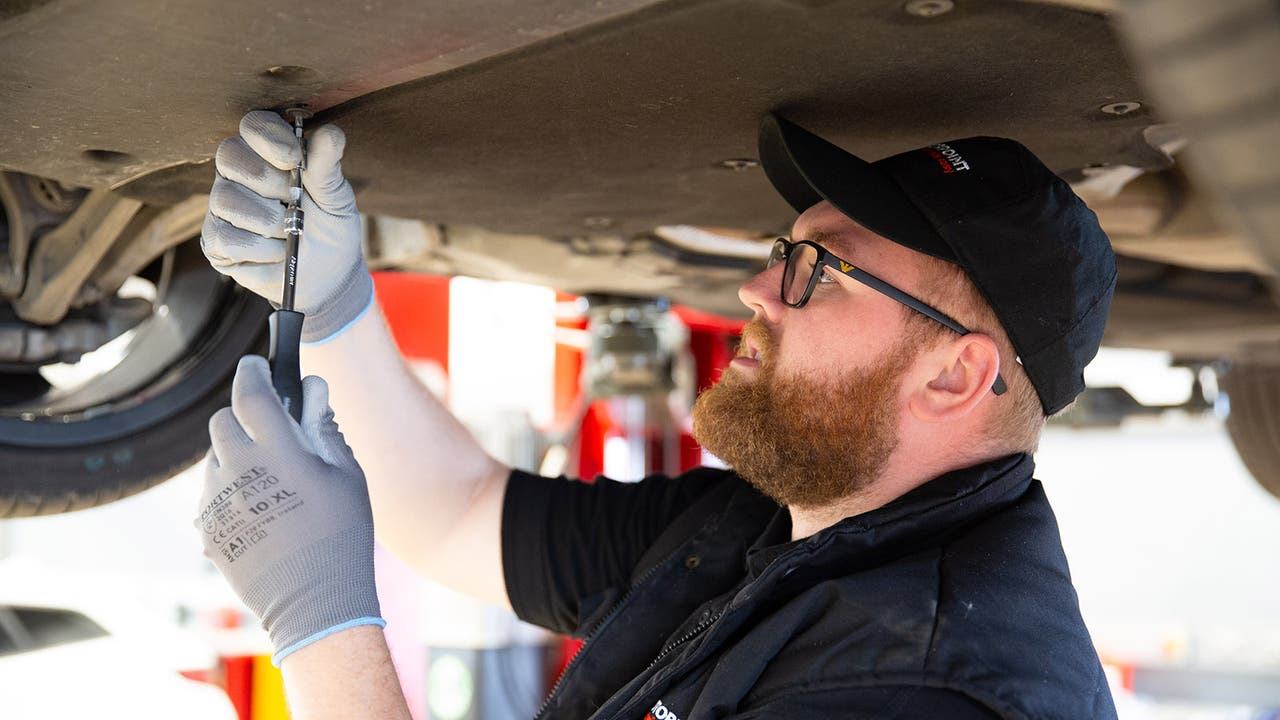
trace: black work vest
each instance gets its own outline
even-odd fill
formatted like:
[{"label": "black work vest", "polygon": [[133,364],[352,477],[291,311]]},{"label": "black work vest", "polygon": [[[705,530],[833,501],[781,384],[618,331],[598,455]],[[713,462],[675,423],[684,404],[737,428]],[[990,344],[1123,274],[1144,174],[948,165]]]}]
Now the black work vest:
[{"label": "black work vest", "polygon": [[786,542],[790,522],[784,511],[731,473],[678,517],[640,561],[627,593],[584,612],[588,639],[544,707],[540,717],[642,720],[653,710],[683,720],[700,720],[744,711],[806,689],[921,685],[961,692],[1006,718],[1115,718],[1115,711],[1103,672],[1079,612],[1055,520],[1028,455],[1018,455],[940,476],[879,509],[846,519],[801,541]]}]

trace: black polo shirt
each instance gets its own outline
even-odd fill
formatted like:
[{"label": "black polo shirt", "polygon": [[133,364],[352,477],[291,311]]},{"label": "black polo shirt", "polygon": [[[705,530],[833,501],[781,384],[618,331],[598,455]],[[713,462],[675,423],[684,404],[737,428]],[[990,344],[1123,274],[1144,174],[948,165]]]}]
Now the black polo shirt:
[{"label": "black polo shirt", "polygon": [[653,476],[639,483],[582,483],[512,472],[504,505],[503,558],[508,594],[519,618],[587,641],[542,710],[541,717],[682,720],[717,717],[873,718],[1116,717],[1106,682],[1079,613],[1051,510],[1026,456],[1019,455],[941,476],[879,509],[843,521],[801,541],[790,542],[790,516],[731,472],[702,468],[676,478]]}]

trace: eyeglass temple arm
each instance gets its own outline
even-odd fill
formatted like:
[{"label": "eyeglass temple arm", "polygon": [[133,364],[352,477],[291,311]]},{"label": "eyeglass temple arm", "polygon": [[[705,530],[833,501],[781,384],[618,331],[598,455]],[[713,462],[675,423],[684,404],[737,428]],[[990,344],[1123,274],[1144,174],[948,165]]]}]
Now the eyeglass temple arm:
[{"label": "eyeglass temple arm", "polygon": [[[851,264],[847,269],[837,263],[835,269],[910,308],[936,321],[963,336],[972,332],[948,316],[907,293],[869,273]],[[992,386],[992,390],[995,395],[1001,395],[1007,392],[1007,385],[999,372]]]}]

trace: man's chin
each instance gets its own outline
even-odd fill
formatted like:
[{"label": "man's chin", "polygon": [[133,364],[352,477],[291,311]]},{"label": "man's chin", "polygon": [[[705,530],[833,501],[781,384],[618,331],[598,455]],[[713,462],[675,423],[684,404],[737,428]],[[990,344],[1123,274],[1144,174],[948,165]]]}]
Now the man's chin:
[{"label": "man's chin", "polygon": [[[748,371],[744,363],[731,364],[717,384],[698,397],[693,414],[693,437],[701,446],[736,470],[748,482],[784,506],[818,507],[863,490],[878,474],[897,444],[895,402],[905,360],[886,362],[869,369],[846,372],[843,377],[822,381],[810,376],[779,377],[771,366],[763,365],[758,373]],[[834,394],[842,399],[834,404],[813,401]]]},{"label": "man's chin", "polygon": [[726,462],[731,461],[725,455],[726,451],[732,454],[732,445],[728,440],[739,433],[748,416],[743,413],[739,386],[748,383],[737,371],[727,368],[715,385],[707,389],[696,399],[692,413],[692,434],[695,441],[706,450]]}]

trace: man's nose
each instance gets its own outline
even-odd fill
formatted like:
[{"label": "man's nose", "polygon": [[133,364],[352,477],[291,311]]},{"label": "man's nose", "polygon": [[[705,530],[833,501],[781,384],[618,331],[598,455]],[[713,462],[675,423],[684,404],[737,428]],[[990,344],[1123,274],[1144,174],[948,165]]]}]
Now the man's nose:
[{"label": "man's nose", "polygon": [[779,263],[773,267],[761,270],[740,287],[738,293],[740,301],[758,316],[763,316],[769,323],[777,323],[784,308],[781,302],[780,293],[781,274],[784,264]]}]

